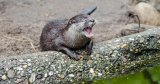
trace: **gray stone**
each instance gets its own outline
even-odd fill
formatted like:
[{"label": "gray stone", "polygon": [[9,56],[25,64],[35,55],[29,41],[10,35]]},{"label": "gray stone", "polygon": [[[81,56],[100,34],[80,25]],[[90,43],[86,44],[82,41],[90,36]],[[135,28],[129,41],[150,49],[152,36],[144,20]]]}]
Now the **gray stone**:
[{"label": "gray stone", "polygon": [[9,70],[8,70],[7,74],[8,78],[14,78],[15,74],[15,71],[11,69]]},{"label": "gray stone", "polygon": [[2,75],[1,79],[3,80],[7,80],[7,76],[5,75],[6,74]]},{"label": "gray stone", "polygon": [[36,74],[35,73],[31,73],[31,75],[29,79],[29,82],[32,83],[34,82],[36,78]]},{"label": "gray stone", "polygon": [[37,74],[36,77],[36,79],[42,79],[43,78],[43,74]]}]

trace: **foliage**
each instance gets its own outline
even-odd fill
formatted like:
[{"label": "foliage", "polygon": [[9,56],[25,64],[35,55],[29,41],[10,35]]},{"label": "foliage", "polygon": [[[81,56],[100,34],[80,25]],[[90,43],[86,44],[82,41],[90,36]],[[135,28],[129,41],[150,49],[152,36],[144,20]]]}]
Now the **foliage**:
[{"label": "foliage", "polygon": [[143,70],[142,72],[139,72],[132,74],[125,75],[109,79],[103,78],[104,79],[95,80],[91,83],[96,84],[160,84],[160,66],[155,66],[155,67]]}]

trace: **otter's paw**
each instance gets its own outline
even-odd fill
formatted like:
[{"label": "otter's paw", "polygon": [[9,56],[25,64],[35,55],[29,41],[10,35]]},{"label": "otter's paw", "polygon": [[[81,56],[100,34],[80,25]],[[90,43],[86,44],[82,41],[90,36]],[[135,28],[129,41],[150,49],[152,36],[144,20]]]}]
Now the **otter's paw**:
[{"label": "otter's paw", "polygon": [[91,55],[92,51],[91,50],[87,50],[87,55]]},{"label": "otter's paw", "polygon": [[75,59],[76,61],[84,59],[83,58],[83,56],[81,55],[78,55],[72,59]]}]

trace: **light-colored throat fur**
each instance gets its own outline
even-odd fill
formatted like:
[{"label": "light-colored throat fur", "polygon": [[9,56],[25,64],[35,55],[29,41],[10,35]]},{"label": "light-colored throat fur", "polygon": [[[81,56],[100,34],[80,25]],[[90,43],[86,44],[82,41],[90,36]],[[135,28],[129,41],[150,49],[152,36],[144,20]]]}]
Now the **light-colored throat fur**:
[{"label": "light-colored throat fur", "polygon": [[85,22],[82,22],[78,23],[72,24],[68,30],[64,32],[64,38],[66,42],[64,43],[67,43],[67,46],[73,48],[77,48],[81,46],[83,46],[89,41],[89,37],[88,39],[84,34],[83,36],[82,31],[85,26],[85,24],[84,26]]}]

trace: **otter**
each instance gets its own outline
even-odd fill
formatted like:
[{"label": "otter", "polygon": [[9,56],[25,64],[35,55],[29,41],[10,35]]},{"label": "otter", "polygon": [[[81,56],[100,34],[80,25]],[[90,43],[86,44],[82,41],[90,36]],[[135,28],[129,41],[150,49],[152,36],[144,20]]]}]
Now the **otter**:
[{"label": "otter", "polygon": [[40,46],[43,52],[44,51],[51,51],[49,50],[59,51],[64,53],[70,57],[71,58],[75,60],[77,60],[81,59],[82,56],[75,53],[74,50],[80,49],[86,47],[87,51],[89,55],[91,54],[92,50],[93,43],[92,38],[93,37],[92,28],[95,24],[95,20],[92,18],[90,16],[91,13],[94,12],[97,7],[95,7],[93,8],[87,12],[85,10],[84,12],[79,14],[75,16],[70,19],[54,20],[47,23],[44,27],[41,34],[40,41]]}]

